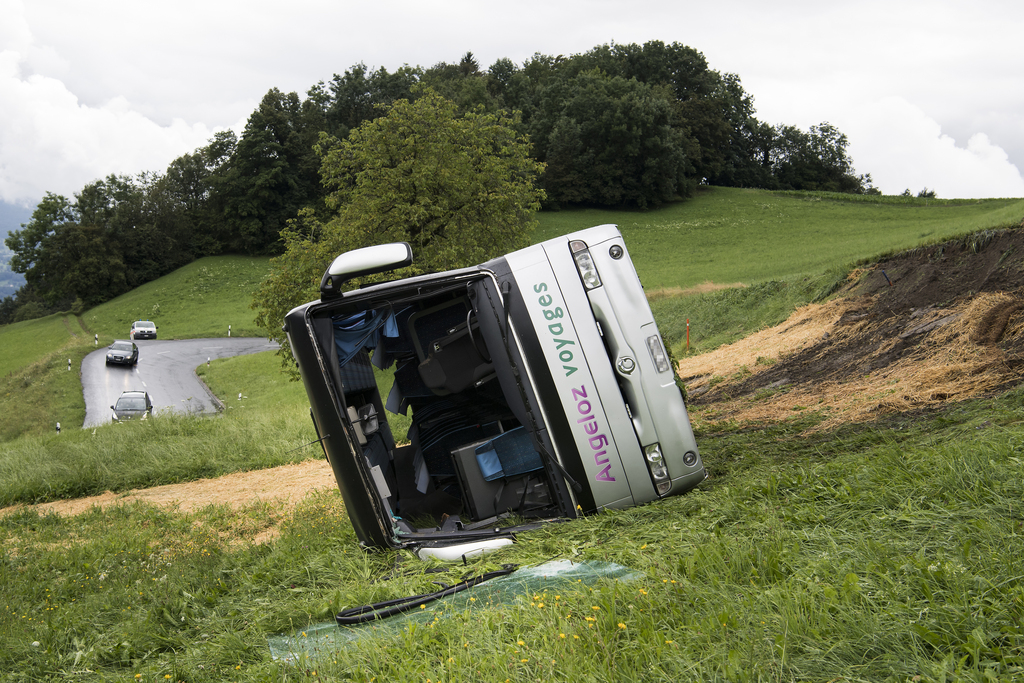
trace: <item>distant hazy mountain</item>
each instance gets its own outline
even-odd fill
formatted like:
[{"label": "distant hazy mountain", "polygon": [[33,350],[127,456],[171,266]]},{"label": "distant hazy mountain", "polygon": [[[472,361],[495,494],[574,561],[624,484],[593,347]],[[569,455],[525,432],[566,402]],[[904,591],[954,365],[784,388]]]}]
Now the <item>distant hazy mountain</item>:
[{"label": "distant hazy mountain", "polygon": [[[10,232],[20,230],[21,225],[28,222],[35,207],[27,207],[0,201],[0,237],[6,238]],[[21,274],[11,272],[8,265],[12,253],[0,239],[0,298],[12,295],[25,281]]]}]

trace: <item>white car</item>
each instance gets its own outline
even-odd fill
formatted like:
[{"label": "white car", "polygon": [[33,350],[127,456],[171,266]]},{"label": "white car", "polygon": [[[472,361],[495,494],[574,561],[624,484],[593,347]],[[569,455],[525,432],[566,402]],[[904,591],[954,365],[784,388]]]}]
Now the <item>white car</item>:
[{"label": "white car", "polygon": [[132,323],[129,336],[131,340],[144,339],[157,339],[157,327],[152,321],[137,321]]},{"label": "white car", "polygon": [[[340,286],[350,278],[409,265],[413,258],[408,244],[381,245],[341,254],[328,269],[321,282],[321,299],[295,308],[286,316],[285,328],[311,404],[311,414],[360,541],[367,546],[399,548],[461,543],[515,533],[486,527],[512,512],[522,517],[569,518],[605,508],[625,508],[688,491],[706,478],[684,401],[641,285],[616,225],[603,225],[544,242],[473,267],[384,283],[341,293]],[[397,446],[386,417],[388,412],[410,415],[409,445]],[[391,395],[380,396],[372,365],[394,371]],[[415,528],[410,520],[435,520],[435,526]]]}]

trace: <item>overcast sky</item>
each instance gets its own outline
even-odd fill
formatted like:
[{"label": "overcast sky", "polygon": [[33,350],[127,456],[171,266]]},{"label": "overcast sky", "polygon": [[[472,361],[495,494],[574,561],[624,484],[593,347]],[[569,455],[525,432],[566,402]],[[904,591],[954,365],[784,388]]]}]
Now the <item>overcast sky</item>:
[{"label": "overcast sky", "polygon": [[135,0],[0,0],[0,201],[33,207],[47,190],[70,197],[87,183],[111,173],[163,172],[170,161],[205,144],[215,131],[231,128],[239,133],[267,89],[304,93],[313,85],[362,61],[371,68],[456,62],[471,50],[483,69],[504,56],[520,65],[534,54],[575,54],[605,43],[679,42],[702,52],[713,70],[738,74],[762,121],[807,127],[827,121],[846,134],[857,173],[868,173],[886,195],[931,188],[941,197],[1024,197],[1024,48],[1024,3],[1003,1],[901,0],[831,3],[814,0],[702,0],[520,0],[514,3],[461,0],[290,0],[176,0],[172,3]]}]

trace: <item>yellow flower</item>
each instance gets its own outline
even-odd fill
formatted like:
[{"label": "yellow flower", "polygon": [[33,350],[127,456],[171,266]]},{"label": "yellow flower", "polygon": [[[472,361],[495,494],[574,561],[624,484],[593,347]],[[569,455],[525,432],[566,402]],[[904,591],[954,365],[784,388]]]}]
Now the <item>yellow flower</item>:
[{"label": "yellow flower", "polygon": [[559,636],[560,638],[564,639],[566,638],[566,634],[564,633],[560,633]]},{"label": "yellow flower", "polygon": [[525,643],[523,640],[519,640],[518,639],[517,644],[521,646],[525,645]]},{"label": "yellow flower", "polygon": [[646,543],[642,545],[640,549],[642,549],[640,550],[646,549],[648,544],[647,545]]},{"label": "yellow flower", "polygon": [[576,640],[579,640],[580,638],[579,636],[574,634],[573,638]]},{"label": "yellow flower", "polygon": [[420,607],[420,609],[425,609],[425,604],[421,604]]},{"label": "yellow flower", "polygon": [[619,624],[618,622],[618,627],[621,629],[626,629],[626,625],[624,623],[620,622]]},{"label": "yellow flower", "polygon": [[592,610],[598,611],[601,608],[598,606],[592,606]]},{"label": "yellow flower", "polygon": [[665,643],[667,644],[671,644],[675,641],[671,640],[666,640]]}]

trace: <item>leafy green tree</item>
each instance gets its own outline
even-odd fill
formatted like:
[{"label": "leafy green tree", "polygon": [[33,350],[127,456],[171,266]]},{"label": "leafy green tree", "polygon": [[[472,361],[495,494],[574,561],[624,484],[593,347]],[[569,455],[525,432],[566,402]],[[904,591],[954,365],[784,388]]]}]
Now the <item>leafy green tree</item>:
[{"label": "leafy green tree", "polygon": [[294,217],[299,209],[319,200],[320,192],[313,143],[326,125],[325,113],[321,108],[324,104],[318,97],[301,101],[295,92],[286,94],[273,87],[264,97],[258,109],[251,115],[230,159],[224,166],[216,184],[224,210],[224,218],[228,231],[226,242],[229,250],[256,254],[277,253],[281,250],[280,233],[287,220]]},{"label": "leafy green tree", "polygon": [[89,183],[71,200],[49,193],[38,206],[31,221],[6,241],[14,252],[12,268],[26,275],[26,287],[18,295],[19,305],[35,301],[51,310],[65,310],[76,300],[82,306],[96,305],[157,277],[191,260],[191,254],[183,254],[167,224],[173,208],[153,200],[161,195],[155,189],[161,182],[161,176],[144,173],[135,178],[114,175]]},{"label": "leafy green tree", "polygon": [[552,162],[544,178],[544,187],[551,201],[646,208],[674,200],[689,193],[692,188],[688,181],[692,169],[685,152],[685,140],[682,131],[672,126],[672,103],[663,88],[653,88],[634,79],[607,76],[598,70],[582,73],[567,83],[555,85],[546,98],[547,106],[556,108],[557,114],[548,116],[553,128],[545,137],[545,160]]},{"label": "leafy green tree", "polygon": [[863,178],[854,175],[853,163],[847,153],[848,138],[830,123],[825,122],[809,128],[806,133],[792,126],[778,126],[774,145],[769,156],[777,188],[788,190],[815,190],[854,193],[864,192]]},{"label": "leafy green tree", "polygon": [[350,131],[368,121],[382,115],[386,107],[401,99],[411,99],[413,87],[419,82],[423,70],[418,67],[404,66],[390,74],[384,67],[371,71],[362,63],[358,63],[339,77],[336,73],[326,88],[327,102],[326,110],[327,124],[324,130],[338,138],[346,138]]},{"label": "leafy green tree", "polygon": [[226,180],[227,164],[237,149],[237,137],[232,130],[217,132],[205,146],[172,161],[161,178],[152,186],[148,201],[154,205],[154,210],[159,217],[160,229],[172,236],[180,253],[187,256],[188,260],[221,252],[228,237],[224,229],[225,197],[222,191]]},{"label": "leafy green tree", "polygon": [[[273,260],[273,272],[256,293],[252,307],[257,310],[257,323],[274,339],[286,342],[280,328],[284,315],[294,306],[317,297],[321,275],[334,256],[349,250],[382,243],[408,241],[417,260],[412,272],[440,271],[478,263],[527,245],[543,193],[534,184],[543,166],[530,158],[528,141],[515,130],[516,118],[473,112],[461,116],[456,105],[431,91],[424,91],[416,101],[399,100],[383,116],[366,122],[342,141],[323,135],[317,149],[322,158],[321,173],[328,191],[327,204],[336,213],[328,223],[320,222],[310,210],[302,213],[285,231],[286,253]],[[290,351],[285,350],[285,367],[289,367]]]},{"label": "leafy green tree", "polygon": [[455,104],[428,90],[417,101],[397,101],[385,116],[365,124],[340,143],[322,136],[318,149],[323,157],[321,172],[324,185],[328,188],[327,205],[340,213],[329,227],[347,249],[400,240],[411,242],[422,268],[443,270],[476,263],[527,245],[542,194],[533,183],[543,166],[530,159],[528,141],[515,130],[517,118],[470,112],[461,116]]},{"label": "leafy green tree", "polygon": [[10,262],[11,270],[25,275],[26,285],[38,299],[50,306],[57,306],[67,297],[62,287],[62,275],[67,263],[60,247],[60,235],[69,227],[77,224],[78,216],[75,205],[64,196],[47,192],[34,211],[30,221],[19,230],[11,233],[4,242],[13,253]]}]

